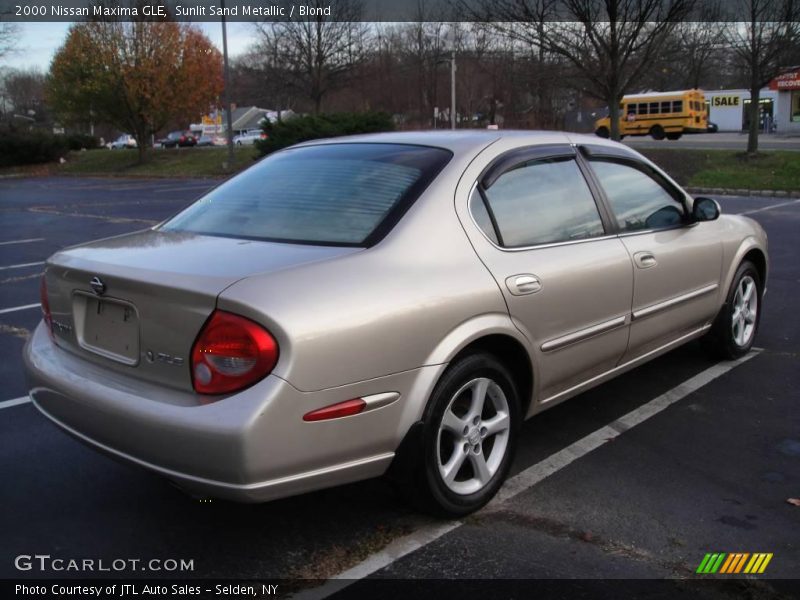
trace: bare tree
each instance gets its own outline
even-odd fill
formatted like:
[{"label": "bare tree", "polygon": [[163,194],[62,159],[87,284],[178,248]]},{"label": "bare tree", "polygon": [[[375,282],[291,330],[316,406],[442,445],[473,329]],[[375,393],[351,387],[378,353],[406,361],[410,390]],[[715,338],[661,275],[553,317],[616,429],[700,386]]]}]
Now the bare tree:
[{"label": "bare tree", "polygon": [[736,0],[734,7],[737,16],[745,16],[746,22],[728,22],[725,32],[728,42],[733,49],[740,65],[749,76],[750,99],[749,132],[747,150],[749,154],[757,154],[760,119],[760,89],[779,73],[782,66],[789,66],[784,62],[797,55],[797,46],[800,38],[800,4],[797,0]]},{"label": "bare tree", "polygon": [[725,42],[724,28],[720,26],[722,19],[722,7],[719,0],[711,0],[698,4],[695,11],[691,16],[692,22],[679,23],[675,31],[675,36],[678,40],[676,62],[680,67],[686,87],[693,88],[700,88],[711,72],[719,69],[719,53]]},{"label": "bare tree", "polygon": [[35,69],[13,70],[6,74],[4,78],[5,98],[10,104],[16,114],[35,115],[37,121],[44,120],[45,94],[46,77],[44,73]]},{"label": "bare tree", "polygon": [[0,23],[0,60],[8,54],[15,51],[19,30],[16,24],[4,22],[5,23]]},{"label": "bare tree", "polygon": [[630,90],[646,73],[658,56],[668,37],[680,21],[687,18],[696,0],[485,0],[483,19],[492,14],[497,29],[504,34],[529,43],[539,48],[541,61],[547,60],[547,54],[565,60],[582,79],[586,93],[608,103],[612,138],[619,139],[620,102],[625,92]]},{"label": "bare tree", "polygon": [[314,112],[319,113],[322,109],[323,101],[327,94],[345,83],[354,70],[367,56],[369,39],[367,26],[359,21],[362,14],[362,8],[358,0],[333,0],[329,2],[314,0],[308,5],[319,10],[331,4],[337,20],[321,15],[307,21],[264,23],[258,25],[261,36],[260,46],[266,62],[266,72],[278,82],[301,93],[311,100]]}]

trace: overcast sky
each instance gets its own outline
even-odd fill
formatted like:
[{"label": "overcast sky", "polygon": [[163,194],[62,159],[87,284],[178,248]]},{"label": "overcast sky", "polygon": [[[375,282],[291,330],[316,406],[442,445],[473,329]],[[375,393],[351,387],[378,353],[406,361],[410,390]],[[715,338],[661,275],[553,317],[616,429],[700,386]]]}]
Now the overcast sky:
[{"label": "overcast sky", "polygon": [[[64,41],[70,23],[19,23],[20,33],[17,50],[4,58],[3,66],[14,68],[38,68],[43,71],[47,71],[51,60],[54,54]],[[227,25],[229,55],[234,56],[246,49],[254,40],[254,23],[240,22],[234,22]],[[221,24],[204,22],[197,24],[221,50],[222,46]]]}]

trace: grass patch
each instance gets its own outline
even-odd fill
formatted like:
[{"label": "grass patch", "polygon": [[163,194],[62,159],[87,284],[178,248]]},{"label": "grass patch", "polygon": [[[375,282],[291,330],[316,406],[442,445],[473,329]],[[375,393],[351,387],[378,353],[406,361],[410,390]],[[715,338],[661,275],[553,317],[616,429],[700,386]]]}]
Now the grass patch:
[{"label": "grass patch", "polygon": [[765,190],[800,190],[800,152],[780,151],[767,152],[752,156],[737,151],[727,150],[643,149],[639,151],[657,164],[682,185],[690,186],[732,189]]},{"label": "grass patch", "polygon": [[145,164],[138,164],[138,153],[134,150],[99,150],[83,152],[73,152],[68,155],[66,163],[54,166],[50,173],[54,175],[108,176],[143,177],[223,177],[252,165],[256,159],[257,153],[255,147],[235,147],[235,162],[233,170],[223,167],[228,157],[226,147],[162,149],[154,149]]},{"label": "grass patch", "polygon": [[[252,165],[257,158],[257,149],[249,146],[236,148],[234,169],[226,169],[223,165],[227,159],[227,148],[200,148],[156,149],[152,151],[147,163],[139,165],[137,152],[129,150],[98,150],[69,153],[66,163],[0,169],[0,175],[20,175],[35,176],[58,175],[139,177],[176,177],[211,178],[224,177]],[[645,148],[639,151],[660,166],[682,185],[715,188],[761,190],[800,190],[800,152],[778,151],[761,153],[754,157],[732,150],[660,149]]]}]

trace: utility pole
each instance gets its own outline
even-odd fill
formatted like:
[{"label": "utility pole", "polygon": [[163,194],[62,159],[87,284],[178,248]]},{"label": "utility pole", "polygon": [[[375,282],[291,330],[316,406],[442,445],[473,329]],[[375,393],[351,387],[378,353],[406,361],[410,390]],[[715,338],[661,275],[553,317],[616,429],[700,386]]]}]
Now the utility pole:
[{"label": "utility pole", "polygon": [[456,58],[455,47],[451,51],[451,107],[451,129],[456,130]]},{"label": "utility pole", "polygon": [[228,169],[232,169],[234,162],[234,154],[231,107],[229,95],[229,70],[226,29],[225,4],[225,0],[221,0],[220,6],[222,10],[222,14],[221,18],[222,22],[223,58],[224,66],[224,83],[223,100],[225,107],[227,126],[228,166]]}]

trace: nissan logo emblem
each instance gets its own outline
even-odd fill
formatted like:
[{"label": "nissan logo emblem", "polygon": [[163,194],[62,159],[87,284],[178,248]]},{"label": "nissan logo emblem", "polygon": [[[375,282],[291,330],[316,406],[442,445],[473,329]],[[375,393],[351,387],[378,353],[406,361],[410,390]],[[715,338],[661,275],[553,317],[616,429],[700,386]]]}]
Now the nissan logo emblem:
[{"label": "nissan logo emblem", "polygon": [[101,295],[105,293],[106,289],[106,285],[99,277],[95,276],[90,282],[90,286],[97,295]]}]

